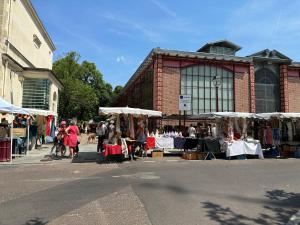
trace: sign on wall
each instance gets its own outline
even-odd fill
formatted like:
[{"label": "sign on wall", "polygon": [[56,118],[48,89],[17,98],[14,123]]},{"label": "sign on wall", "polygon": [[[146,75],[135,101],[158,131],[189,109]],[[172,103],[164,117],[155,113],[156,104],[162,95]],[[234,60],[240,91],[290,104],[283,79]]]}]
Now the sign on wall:
[{"label": "sign on wall", "polygon": [[191,110],[191,95],[179,95],[179,110]]}]

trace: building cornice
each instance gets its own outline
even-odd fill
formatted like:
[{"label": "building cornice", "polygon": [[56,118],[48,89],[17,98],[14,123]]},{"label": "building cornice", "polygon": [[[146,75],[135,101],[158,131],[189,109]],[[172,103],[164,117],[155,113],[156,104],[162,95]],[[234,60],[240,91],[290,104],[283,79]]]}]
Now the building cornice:
[{"label": "building cornice", "polygon": [[47,42],[53,52],[56,48],[49,35],[42,22],[33,6],[31,2],[31,0],[21,0],[21,1],[30,14],[37,26],[43,35],[43,36]]}]

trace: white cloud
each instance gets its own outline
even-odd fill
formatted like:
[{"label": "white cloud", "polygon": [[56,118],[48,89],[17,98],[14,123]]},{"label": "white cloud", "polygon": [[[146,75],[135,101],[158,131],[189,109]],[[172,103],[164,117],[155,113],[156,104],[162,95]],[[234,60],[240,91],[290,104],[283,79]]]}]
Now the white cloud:
[{"label": "white cloud", "polygon": [[150,2],[151,2],[155,5],[162,11],[171,17],[176,18],[177,16],[175,12],[173,11],[168,7],[159,1],[155,0],[150,0]]},{"label": "white cloud", "polygon": [[[293,56],[295,53],[294,49],[298,47],[297,38],[299,41],[300,35],[300,14],[297,12],[300,7],[300,1],[268,0],[263,1],[259,0],[253,0],[251,1],[247,1],[234,10],[226,20],[225,23],[225,32],[229,39],[238,40],[243,40],[244,43],[237,43],[242,44],[250,51],[262,50],[264,48],[282,50],[284,54]],[[248,52],[245,54],[254,53],[252,52]]]},{"label": "white cloud", "polygon": [[117,62],[120,63],[124,63],[126,61],[124,56],[118,56],[116,59]]},{"label": "white cloud", "polygon": [[107,12],[100,16],[108,20],[110,20],[116,22],[120,25],[120,24],[125,25],[124,28],[126,28],[130,27],[140,32],[150,40],[150,41],[155,42],[159,41],[161,40],[161,36],[160,33],[153,31],[154,30],[150,27],[138,22],[131,20],[120,15],[117,16],[110,12]]}]

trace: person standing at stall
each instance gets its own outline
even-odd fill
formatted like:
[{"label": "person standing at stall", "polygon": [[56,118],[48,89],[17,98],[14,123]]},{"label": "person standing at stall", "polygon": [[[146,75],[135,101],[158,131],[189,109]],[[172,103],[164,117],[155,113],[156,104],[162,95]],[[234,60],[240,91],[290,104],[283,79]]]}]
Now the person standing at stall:
[{"label": "person standing at stall", "polygon": [[143,151],[145,151],[145,145],[147,137],[147,134],[145,128],[143,126],[139,126],[139,127],[136,133],[136,138],[137,136],[136,142],[132,151],[131,152],[131,158],[134,160],[136,160],[135,155],[135,150],[138,146]]},{"label": "person standing at stall", "polygon": [[73,158],[74,154],[74,151],[76,151],[76,148],[78,144],[78,139],[77,135],[79,135],[79,130],[77,126],[76,126],[74,121],[72,120],[70,123],[70,124],[66,130],[66,132],[68,135],[68,142],[70,154],[69,157],[72,158]]},{"label": "person standing at stall", "polygon": [[97,152],[102,152],[103,150],[103,142],[106,136],[107,132],[107,128],[104,122],[105,121],[101,121],[98,125],[96,129],[96,133],[98,137]]},{"label": "person standing at stall", "polygon": [[189,137],[194,138],[196,137],[196,130],[191,123],[190,126],[188,130],[189,136]]}]

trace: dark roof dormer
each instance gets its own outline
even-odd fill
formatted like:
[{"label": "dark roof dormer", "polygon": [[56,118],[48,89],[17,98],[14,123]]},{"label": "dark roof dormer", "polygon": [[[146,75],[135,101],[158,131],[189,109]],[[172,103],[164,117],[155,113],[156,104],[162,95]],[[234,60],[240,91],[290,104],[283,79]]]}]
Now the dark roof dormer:
[{"label": "dark roof dormer", "polygon": [[229,41],[225,40],[219,40],[221,41],[217,41],[208,43],[207,42],[204,46],[197,50],[197,52],[202,52],[219,54],[230,55],[235,55],[235,53],[241,49],[241,47]]},{"label": "dark roof dormer", "polygon": [[283,63],[291,64],[292,60],[283,54],[276,50],[272,50],[266,49],[259,52],[252,54],[246,57],[249,57],[253,59],[255,61],[270,61],[274,62]]}]

